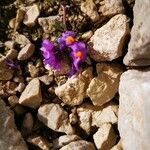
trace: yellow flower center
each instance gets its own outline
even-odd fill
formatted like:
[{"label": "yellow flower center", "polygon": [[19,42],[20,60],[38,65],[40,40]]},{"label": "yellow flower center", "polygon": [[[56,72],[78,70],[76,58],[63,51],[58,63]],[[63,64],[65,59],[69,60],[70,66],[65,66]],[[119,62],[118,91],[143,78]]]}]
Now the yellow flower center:
[{"label": "yellow flower center", "polygon": [[83,53],[80,51],[79,51],[75,53],[75,57],[77,57],[81,59],[83,59]]},{"label": "yellow flower center", "polygon": [[73,44],[75,42],[75,38],[71,36],[69,36],[66,38],[66,42],[70,44]]}]

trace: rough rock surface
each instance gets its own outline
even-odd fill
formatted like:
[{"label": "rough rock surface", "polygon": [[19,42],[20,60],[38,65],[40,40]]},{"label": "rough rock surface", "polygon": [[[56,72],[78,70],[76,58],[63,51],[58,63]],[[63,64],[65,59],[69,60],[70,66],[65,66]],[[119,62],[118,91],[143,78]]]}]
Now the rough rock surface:
[{"label": "rough rock surface", "polygon": [[61,136],[53,141],[53,142],[54,149],[57,149],[62,147],[74,141],[81,140],[81,138],[79,136],[75,135],[65,135]]},{"label": "rough rock surface", "polygon": [[37,19],[40,14],[40,11],[38,5],[34,4],[33,6],[29,7],[29,8],[25,14],[24,18],[23,23],[28,26],[32,26],[36,24],[35,23]]},{"label": "rough rock surface", "polygon": [[8,67],[8,64],[7,66],[5,61],[7,60],[4,58],[0,58],[0,80],[9,80],[13,77],[13,73],[14,71]]},{"label": "rough rock surface", "polygon": [[73,76],[67,80],[68,81],[64,84],[55,88],[55,92],[58,97],[66,104],[73,106],[76,105],[80,105],[83,101],[83,100],[86,96],[86,90],[89,82],[92,75],[91,71],[89,69],[85,71],[84,71],[81,76],[78,77],[74,76]]},{"label": "rough rock surface", "polygon": [[0,99],[0,150],[27,150],[27,147],[22,137],[21,136],[21,135],[17,129],[14,121],[14,116],[11,110],[8,109],[3,101],[3,100]]},{"label": "rough rock surface", "polygon": [[101,4],[103,5],[100,5],[99,12],[103,13],[102,14],[102,16],[109,16],[109,17],[117,14],[124,13],[125,10],[123,5],[122,0],[104,0],[104,1],[99,4]]},{"label": "rough rock surface", "polygon": [[81,7],[80,7],[82,12],[83,12],[88,15],[93,22],[98,21],[99,17],[99,15],[96,9],[96,6],[93,0],[86,0],[82,2],[81,3]]},{"label": "rough rock surface", "polygon": [[37,146],[42,150],[50,150],[50,143],[48,143],[48,141],[42,137],[40,136],[35,136],[28,138],[28,140],[27,141]]},{"label": "rough rock surface", "polygon": [[95,150],[95,148],[93,144],[89,142],[82,140],[78,140],[80,141],[76,141],[72,142],[69,144],[61,148],[60,150]]},{"label": "rough rock surface", "polygon": [[91,57],[92,58],[97,61],[111,61],[121,56],[122,56],[122,51],[126,37],[129,31],[128,22],[126,15],[120,14],[117,15],[110,19],[110,21],[100,28],[96,30],[94,34],[91,38],[91,42],[93,46],[94,47],[89,49],[89,53]]},{"label": "rough rock surface", "polygon": [[53,27],[56,22],[60,21],[60,17],[58,16],[50,16],[48,17],[38,18],[38,22],[42,27],[45,33],[51,33],[55,30],[54,29]]},{"label": "rough rock surface", "polygon": [[45,125],[54,130],[58,132],[63,132],[67,134],[73,134],[74,132],[73,128],[70,124],[69,122],[68,113],[64,110],[63,109],[59,104],[55,104],[51,103],[52,104],[46,104],[40,107],[38,111],[38,116],[39,120],[43,122]]},{"label": "rough rock surface", "polygon": [[25,106],[32,107],[30,108],[35,108],[39,107],[42,101],[42,97],[41,93],[40,82],[37,78],[33,79],[28,83],[28,84],[25,89],[22,93],[19,99],[19,103]]},{"label": "rough rock surface", "polygon": [[114,97],[118,90],[120,76],[122,72],[122,67],[121,69],[120,65],[115,64],[99,63],[96,67],[98,75],[98,77],[93,78],[91,81],[87,90],[87,94],[91,99],[93,104],[96,105],[100,106],[106,103],[112,99]]},{"label": "rough rock surface", "polygon": [[35,46],[31,43],[27,44],[24,48],[21,49],[18,55],[18,60],[25,60],[31,57],[35,50]]},{"label": "rough rock surface", "polygon": [[115,133],[111,124],[103,124],[93,136],[94,142],[98,150],[110,150],[116,142],[116,137]]},{"label": "rough rock surface", "polygon": [[102,124],[106,123],[110,123],[114,124],[117,123],[118,119],[117,117],[118,109],[118,105],[112,103],[108,104],[104,107],[102,107],[94,106],[86,103],[84,104],[83,104],[77,108],[78,120],[79,120],[78,123],[81,128],[88,134],[90,134],[91,130],[91,127],[97,126],[95,127],[101,127]]},{"label": "rough rock surface", "polygon": [[150,104],[149,98],[150,96],[150,71],[148,70],[143,71],[131,70],[126,71],[128,72],[123,73],[120,80],[119,91],[120,97],[119,102],[120,100],[119,111],[118,126],[124,150],[125,149],[130,149],[134,150],[141,149],[148,150],[150,146],[150,117],[150,110],[149,112]]},{"label": "rough rock surface", "polygon": [[134,24],[131,31],[131,39],[129,43],[128,50],[128,52],[125,57],[124,60],[125,65],[132,66],[141,66],[150,65],[150,29],[149,31],[150,23],[150,2],[149,0],[142,1],[140,0],[136,0],[135,2],[134,9]]}]

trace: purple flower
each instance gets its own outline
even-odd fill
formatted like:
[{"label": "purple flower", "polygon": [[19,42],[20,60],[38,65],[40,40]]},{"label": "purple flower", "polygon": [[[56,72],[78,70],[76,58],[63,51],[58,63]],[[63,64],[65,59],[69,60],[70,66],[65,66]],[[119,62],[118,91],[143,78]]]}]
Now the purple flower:
[{"label": "purple flower", "polygon": [[20,69],[20,65],[19,64],[14,62],[12,59],[8,58],[6,58],[6,63],[10,68],[15,69]]},{"label": "purple flower", "polygon": [[67,46],[69,46],[73,44],[76,40],[75,41],[76,34],[72,31],[67,31],[63,33],[62,32],[62,37],[58,38],[59,49],[60,48],[62,50]]},{"label": "purple flower", "polygon": [[58,56],[58,52],[55,48],[54,44],[48,40],[43,40],[42,46],[41,48],[42,54],[44,58],[43,62],[44,62],[46,68],[49,69],[51,68],[55,70],[60,71],[61,67],[61,62]]},{"label": "purple flower", "polygon": [[71,58],[72,56],[72,62],[73,60],[72,64],[72,68],[69,74],[71,75],[75,74],[75,73],[80,71],[80,65],[86,60],[87,56],[87,51],[85,43],[81,42],[75,42],[74,44],[69,47],[72,49],[72,50],[70,54]]}]

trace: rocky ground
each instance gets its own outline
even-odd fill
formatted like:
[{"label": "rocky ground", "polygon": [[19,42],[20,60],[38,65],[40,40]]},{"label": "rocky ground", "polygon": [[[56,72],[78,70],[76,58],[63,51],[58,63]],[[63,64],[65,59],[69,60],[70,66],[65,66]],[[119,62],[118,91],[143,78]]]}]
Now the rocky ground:
[{"label": "rocky ground", "polygon": [[[149,67],[150,63],[150,8],[150,2],[147,0],[70,0],[63,1],[57,0],[6,0],[0,2],[0,98],[0,150],[58,150],[122,150],[122,149],[129,150],[148,150],[150,146],[150,115],[149,111],[150,103],[149,99],[150,95],[150,71]],[[52,70],[48,70],[44,67],[40,50],[42,39],[49,39],[54,42],[63,31],[62,16],[63,14],[61,4],[65,5],[67,10],[67,29],[75,31],[78,35],[79,39],[87,43],[88,47],[88,57],[82,68],[82,72],[69,78],[66,74],[70,68],[69,64],[64,64],[63,70],[59,73]]]}]

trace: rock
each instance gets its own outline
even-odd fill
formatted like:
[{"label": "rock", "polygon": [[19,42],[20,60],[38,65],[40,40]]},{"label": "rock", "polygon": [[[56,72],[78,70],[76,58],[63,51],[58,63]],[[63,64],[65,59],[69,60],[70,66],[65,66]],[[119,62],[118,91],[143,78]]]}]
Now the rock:
[{"label": "rock", "polygon": [[28,44],[24,47],[22,48],[18,55],[18,60],[25,60],[31,57],[33,54],[35,50],[35,46],[31,43]]},{"label": "rock", "polygon": [[116,137],[115,133],[111,124],[103,124],[93,136],[94,142],[95,144],[97,149],[100,150],[109,150],[113,147],[116,142],[117,137]]},{"label": "rock", "polygon": [[51,33],[55,30],[54,25],[60,21],[60,17],[58,16],[50,16],[48,17],[38,18],[38,22],[42,27],[45,33]]},{"label": "rock", "polygon": [[83,76],[78,77],[72,76],[72,77],[68,79],[66,83],[62,85],[55,88],[55,92],[56,94],[65,104],[73,106],[76,105],[80,105],[83,101],[83,100],[86,96],[86,91],[87,85],[85,77]]},{"label": "rock", "polygon": [[35,108],[39,107],[42,101],[42,97],[41,93],[40,82],[37,78],[35,78],[31,80],[28,84],[25,89],[22,93],[19,99],[19,103],[25,106],[32,107],[30,108]]},{"label": "rock", "polygon": [[9,67],[6,63],[6,59],[4,58],[0,58],[0,80],[10,80],[13,76],[13,72],[15,72],[11,69]]},{"label": "rock", "polygon": [[99,15],[96,9],[96,6],[93,0],[86,0],[83,2],[81,2],[81,6],[80,7],[81,11],[85,13],[86,15],[87,13],[87,17],[88,15],[90,19],[94,22],[98,21],[99,17]]},{"label": "rock", "polygon": [[32,136],[34,137],[29,137],[27,140],[28,142],[33,144],[37,146],[42,150],[50,150],[51,144],[44,138],[40,136]]},{"label": "rock", "polygon": [[100,106],[106,103],[112,99],[114,97],[118,90],[120,76],[122,72],[122,67],[116,64],[99,63],[96,67],[98,75],[98,77],[93,78],[91,81],[87,90],[87,95],[90,97],[93,104],[96,105]]},{"label": "rock", "polygon": [[31,113],[26,113],[23,121],[23,125],[22,125],[24,130],[28,133],[28,134],[32,132],[34,121],[33,122],[33,117]]},{"label": "rock", "polygon": [[93,144],[89,142],[83,140],[79,140],[77,141],[71,142],[71,143],[61,148],[60,150],[86,150],[84,149],[89,150],[95,150],[95,148]]},{"label": "rock", "polygon": [[91,38],[91,40],[90,40],[93,45],[93,48],[89,49],[89,53],[90,57],[94,59],[96,61],[111,61],[121,56],[122,56],[122,51],[125,41],[127,34],[128,36],[129,31],[129,27],[128,20],[126,16],[127,15],[119,14],[110,19],[110,21],[100,28],[96,30],[94,34]]},{"label": "rock", "polygon": [[116,124],[118,120],[117,115],[118,109],[118,105],[111,103],[108,104],[104,107],[94,106],[87,103],[83,104],[77,108],[78,122],[79,126],[88,134],[92,133],[91,132],[91,128],[96,126],[97,127],[101,127],[102,124],[107,123]]},{"label": "rock", "polygon": [[16,32],[14,37],[14,41],[19,44],[23,47],[29,44],[30,43],[31,43],[27,37],[23,35],[18,33],[19,32]]},{"label": "rock", "polygon": [[122,1],[123,0],[102,0],[104,1],[100,2],[101,5],[100,6],[99,11],[103,17],[104,16],[110,17],[115,15],[118,14],[124,13],[125,11]]},{"label": "rock", "polygon": [[7,52],[6,57],[6,58],[14,60],[17,58],[18,54],[17,50],[13,49],[11,49]]},{"label": "rock", "polygon": [[75,113],[71,113],[69,116],[69,121],[71,125],[73,125],[77,123],[78,121],[77,117]]},{"label": "rock", "polygon": [[116,145],[111,148],[111,150],[123,150],[122,144],[121,141],[121,139]]},{"label": "rock", "polygon": [[150,50],[149,52],[150,46],[150,29],[149,31],[150,24],[149,19],[150,21],[150,8],[149,10],[150,5],[150,1],[146,1],[136,0],[135,3],[133,10],[134,14],[134,18],[133,23],[134,24],[131,31],[131,39],[129,43],[128,50],[128,51],[124,59],[124,64],[130,66],[145,66],[150,65]]},{"label": "rock", "polygon": [[36,67],[35,64],[34,66],[32,62],[29,62],[28,65],[28,72],[29,72],[31,77],[34,78],[39,76],[40,71],[39,67]]},{"label": "rock", "polygon": [[92,31],[88,31],[86,32],[83,34],[82,34],[81,38],[84,40],[88,40],[93,36],[93,32]]},{"label": "rock", "polygon": [[13,96],[8,97],[8,101],[11,106],[13,107],[18,104],[19,98],[15,95],[11,95]]},{"label": "rock", "polygon": [[51,103],[52,104],[46,104],[40,107],[38,111],[38,117],[40,121],[41,121],[47,126],[53,130],[59,132],[63,132],[67,134],[72,134],[74,133],[74,129],[73,128],[70,124],[69,122],[68,113],[64,110],[63,109],[59,104],[55,104]]},{"label": "rock", "polygon": [[50,84],[53,80],[53,75],[44,75],[38,78],[38,79],[46,85],[50,85]]},{"label": "rock", "polygon": [[14,116],[13,112],[9,109],[8,108],[3,101],[3,100],[0,99],[0,150],[27,150],[27,147],[22,137],[21,136],[20,132],[18,131],[16,125],[15,126]]},{"label": "rock", "polygon": [[9,22],[9,24],[10,28],[14,29],[15,27],[16,18],[12,18]]},{"label": "rock", "polygon": [[29,8],[25,14],[23,22],[24,24],[30,27],[31,26],[35,25],[37,19],[40,14],[40,12],[39,8],[37,4],[35,4],[30,7]]},{"label": "rock", "polygon": [[54,147],[52,148],[57,149],[58,149],[74,141],[82,140],[81,139],[79,136],[75,135],[64,135],[62,136],[61,136],[53,141],[53,145]]},{"label": "rock", "polygon": [[7,41],[3,44],[9,49],[14,49],[15,43],[14,41]]},{"label": "rock", "polygon": [[134,70],[129,70],[122,74],[120,81],[119,90],[120,97],[119,102],[119,111],[118,126],[123,146],[123,149],[130,149],[135,150],[140,148],[141,149],[148,150],[150,146],[150,117],[150,110],[149,112],[150,104],[149,98],[150,96],[150,69],[140,71]]},{"label": "rock", "polygon": [[22,93],[25,88],[25,84],[22,82],[20,82],[16,88],[15,91],[17,91],[21,93]]},{"label": "rock", "polygon": [[25,13],[24,9],[21,8],[17,10],[17,15],[16,15],[14,29],[15,31],[19,28],[20,24],[23,20]]}]

